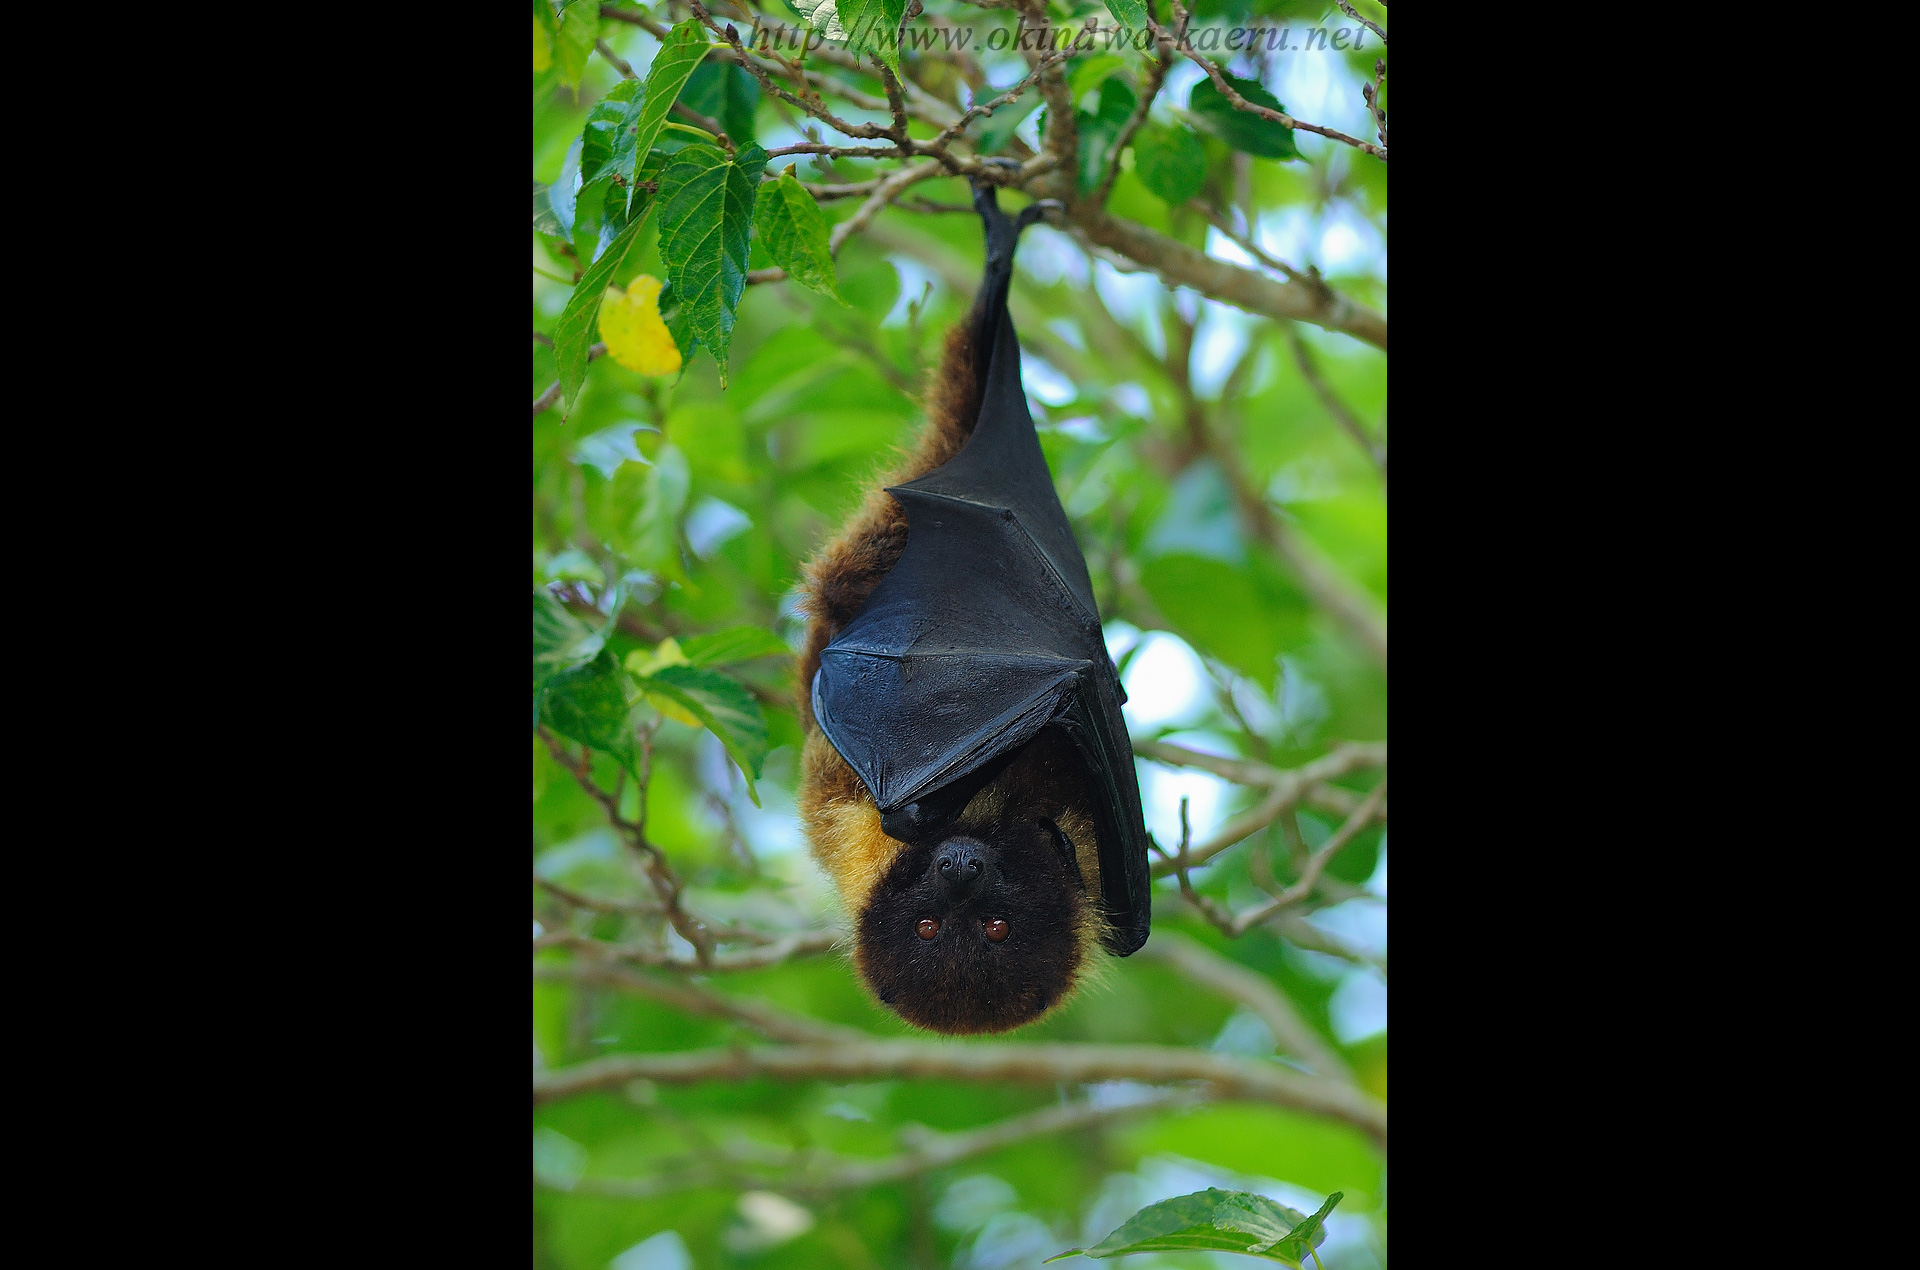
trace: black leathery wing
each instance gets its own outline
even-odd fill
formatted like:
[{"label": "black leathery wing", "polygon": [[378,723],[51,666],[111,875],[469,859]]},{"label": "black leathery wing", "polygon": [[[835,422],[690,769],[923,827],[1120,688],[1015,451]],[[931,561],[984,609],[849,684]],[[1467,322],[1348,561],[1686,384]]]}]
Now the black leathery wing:
[{"label": "black leathery wing", "polygon": [[988,230],[982,327],[976,328],[973,353],[983,399],[971,438],[952,460],[917,479],[887,489],[906,512],[910,532],[900,560],[824,652],[810,693],[822,732],[868,786],[890,837],[915,843],[941,834],[971,798],[1045,726],[1055,725],[1073,740],[1093,781],[1102,895],[1109,951],[1125,957],[1146,943],[1150,924],[1150,877],[1139,789],[1121,705],[1126,698],[1105,644],[1088,572],[1042,453],[1022,385],[1019,346],[1006,302],[1019,231],[1038,217],[1037,205],[1013,221],[998,209],[991,186],[974,195]]}]

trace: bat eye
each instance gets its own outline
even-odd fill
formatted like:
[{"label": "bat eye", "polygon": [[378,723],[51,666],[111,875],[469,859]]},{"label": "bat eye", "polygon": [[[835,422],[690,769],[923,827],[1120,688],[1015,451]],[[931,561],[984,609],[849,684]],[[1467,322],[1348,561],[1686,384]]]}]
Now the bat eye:
[{"label": "bat eye", "polygon": [[1010,932],[1009,924],[1003,919],[988,919],[983,924],[983,929],[986,936],[991,942],[999,942],[1005,940]]},{"label": "bat eye", "polygon": [[937,919],[929,918],[921,918],[917,924],[916,931],[921,940],[932,940],[937,934],[941,925]]}]

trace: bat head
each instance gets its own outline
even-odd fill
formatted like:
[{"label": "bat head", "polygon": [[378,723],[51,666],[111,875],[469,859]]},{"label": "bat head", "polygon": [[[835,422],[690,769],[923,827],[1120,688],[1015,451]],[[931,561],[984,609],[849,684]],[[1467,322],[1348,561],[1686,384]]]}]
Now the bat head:
[{"label": "bat head", "polygon": [[1038,1019],[1070,994],[1082,969],[1089,902],[1081,881],[1054,840],[1061,830],[1049,820],[963,824],[940,842],[912,845],[899,852],[858,917],[855,961],[878,1000],[915,1025],[942,1033],[1001,1032]]},{"label": "bat head", "polygon": [[1068,998],[1085,975],[1101,930],[1097,855],[1083,769],[1068,744],[1045,731],[969,803],[949,829],[922,842],[906,843],[885,836],[870,796],[859,803],[842,802],[815,820],[815,854],[834,874],[855,927],[854,961],[869,990],[880,1002],[915,1026],[946,1034],[1001,1033],[1039,1019]]}]

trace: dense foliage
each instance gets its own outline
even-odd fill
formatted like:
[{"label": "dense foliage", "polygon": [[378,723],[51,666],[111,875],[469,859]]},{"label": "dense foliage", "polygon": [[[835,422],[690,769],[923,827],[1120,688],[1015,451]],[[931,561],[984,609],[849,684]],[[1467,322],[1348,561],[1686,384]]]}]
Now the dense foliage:
[{"label": "dense foliage", "polygon": [[[1063,1250],[1120,1251],[1129,1219],[1168,1249],[1260,1242],[1274,1258],[1337,1270],[1385,1264],[1385,225],[1384,6],[1229,0],[1197,5],[875,0],[629,5],[533,0],[534,1263],[572,1268],[1033,1266]],[[1040,196],[1065,206],[1023,238],[1011,301],[1042,445],[1086,558],[1123,682],[1157,862],[1153,939],[1051,1018],[1008,1037],[959,1042],[919,1035],[864,996],[838,941],[840,916],[793,820],[798,569],[915,434],[925,375],[980,275],[983,243],[964,174],[988,172],[1009,212]],[[1151,1251],[1125,1265],[1257,1264],[1233,1252]],[[1195,33],[1275,27],[1305,44],[1216,41]],[[1324,1242],[1292,1228],[1320,1209]],[[1189,18],[1189,54],[1164,38]],[[1121,35],[1073,42],[1090,22]]]}]

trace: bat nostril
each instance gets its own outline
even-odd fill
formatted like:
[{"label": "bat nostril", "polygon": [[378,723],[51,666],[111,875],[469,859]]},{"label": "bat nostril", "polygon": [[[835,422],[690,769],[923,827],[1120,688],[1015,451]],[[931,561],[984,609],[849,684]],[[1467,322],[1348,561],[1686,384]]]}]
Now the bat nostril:
[{"label": "bat nostril", "polygon": [[970,893],[980,882],[986,866],[986,849],[983,844],[964,838],[956,838],[942,845],[934,860],[936,870],[942,884],[952,893],[959,895]]}]

